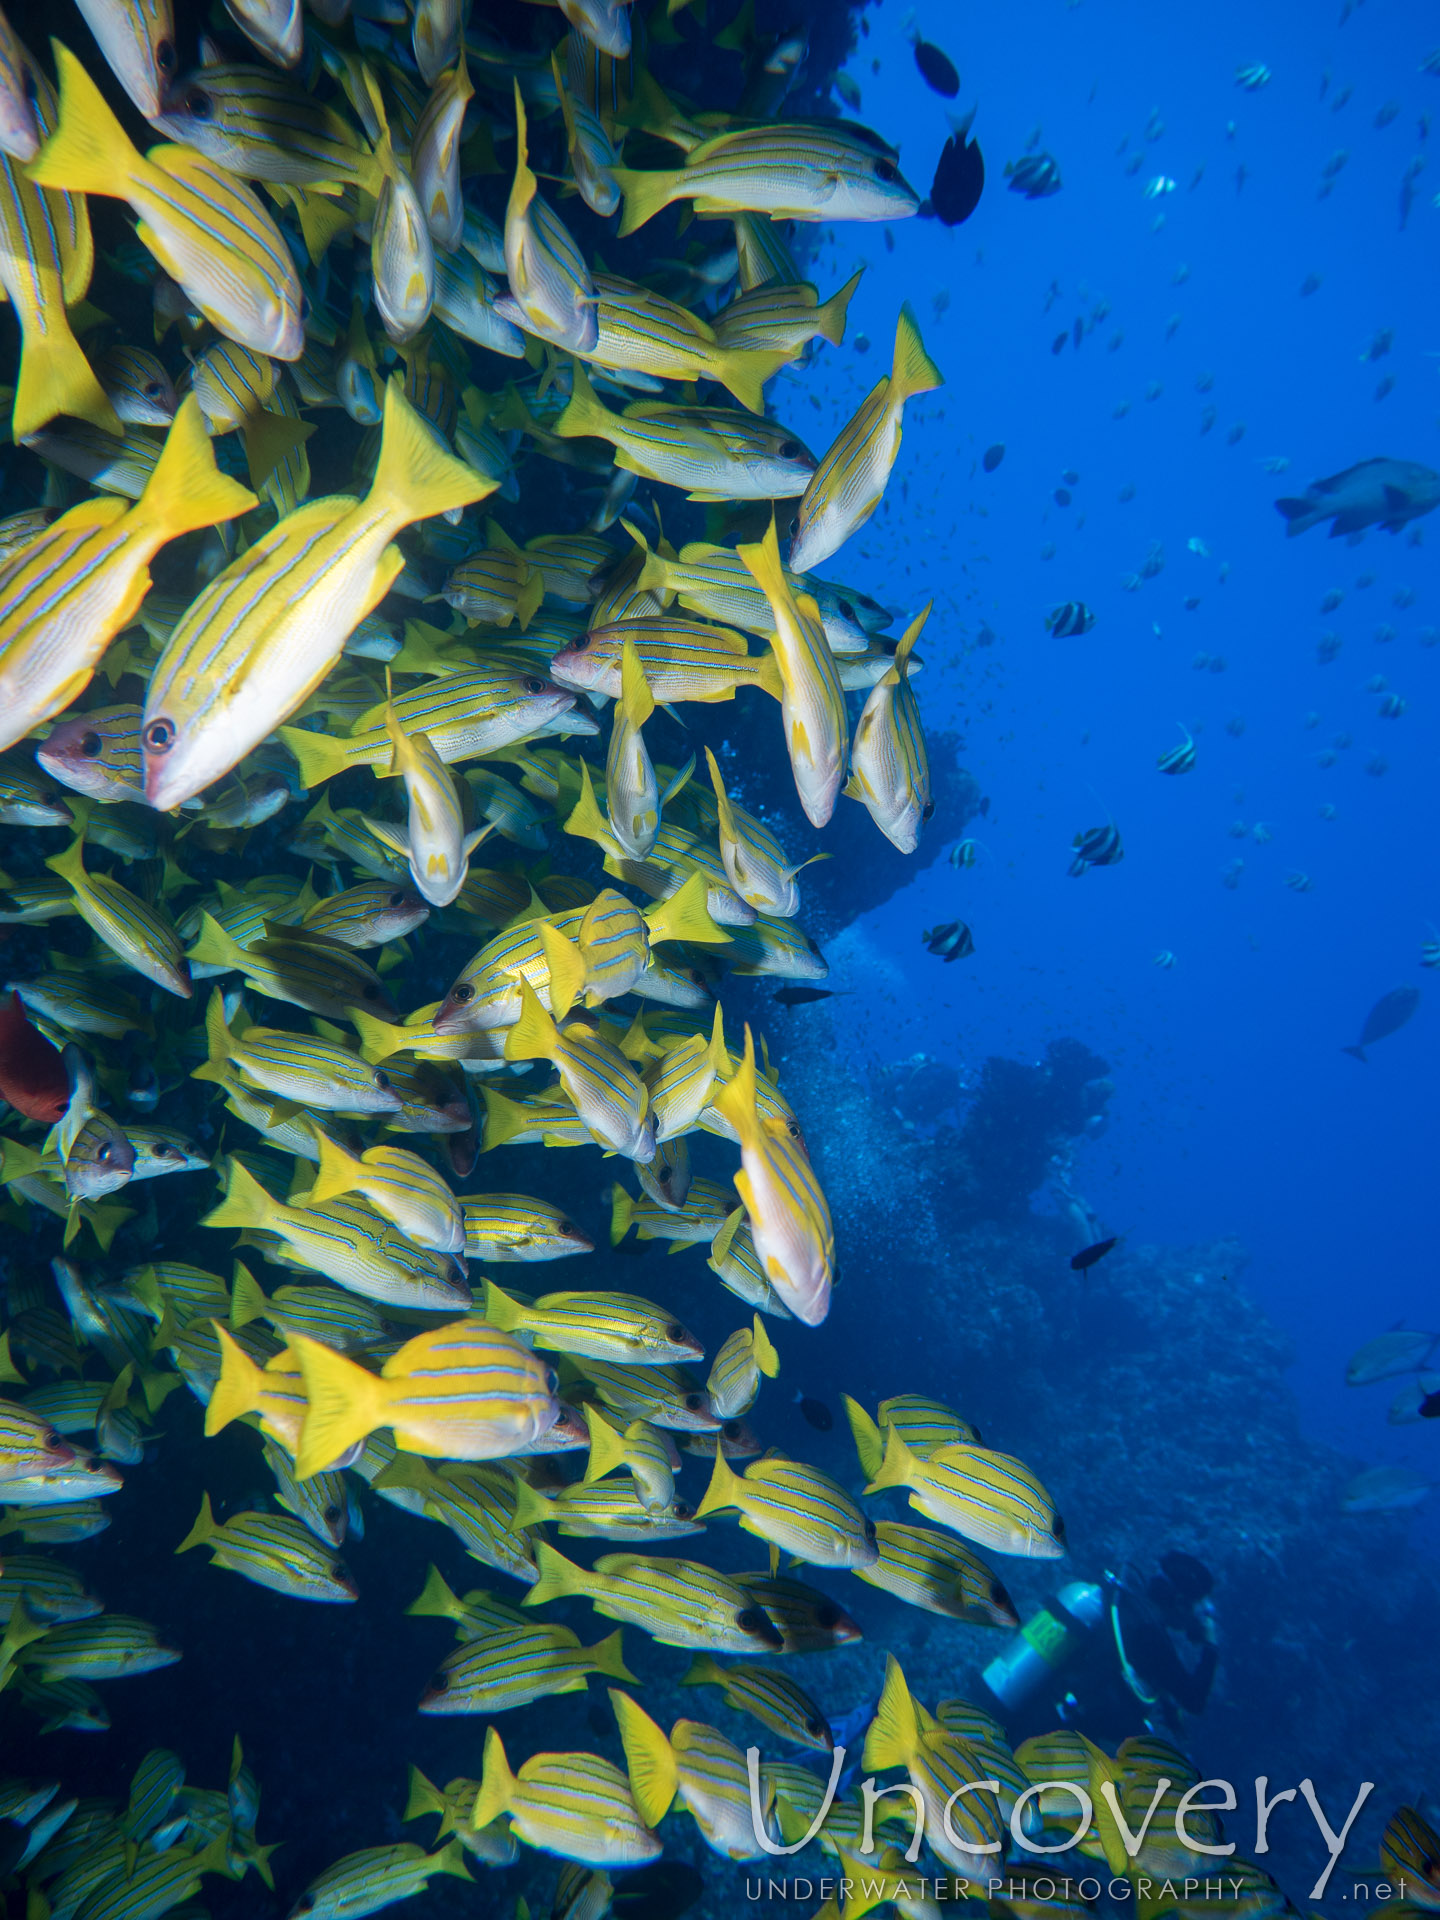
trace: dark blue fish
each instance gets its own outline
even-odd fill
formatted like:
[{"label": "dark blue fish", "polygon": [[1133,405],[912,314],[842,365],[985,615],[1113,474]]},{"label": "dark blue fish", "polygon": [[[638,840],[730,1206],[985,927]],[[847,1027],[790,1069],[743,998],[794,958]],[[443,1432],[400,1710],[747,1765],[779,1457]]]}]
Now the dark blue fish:
[{"label": "dark blue fish", "polygon": [[1085,602],[1067,602],[1051,610],[1045,622],[1048,631],[1055,637],[1071,637],[1086,634],[1094,627],[1096,618],[1094,613]]},{"label": "dark blue fish", "polygon": [[938,161],[929,196],[929,205],[934,217],[947,226],[957,226],[965,222],[974,212],[982,197],[985,181],[984,161],[978,142],[968,139],[968,122],[963,130],[955,132],[947,141]]},{"label": "dark blue fish", "polygon": [[982,462],[983,470],[987,473],[993,473],[1002,462],[1005,456],[1006,448],[1004,443],[995,443],[986,449]]},{"label": "dark blue fish", "polygon": [[914,54],[916,65],[926,82],[934,92],[946,98],[954,98],[959,92],[960,78],[955,66],[940,48],[916,36],[913,41]]},{"label": "dark blue fish", "polygon": [[1374,1004],[1366,1018],[1362,1032],[1356,1044],[1344,1047],[1342,1051],[1362,1061],[1366,1060],[1366,1048],[1398,1031],[1410,1021],[1418,1007],[1421,997],[1419,988],[1408,986],[1394,989]]},{"label": "dark blue fish", "polygon": [[1119,1236],[1113,1236],[1089,1246],[1072,1256],[1070,1263],[1071,1270],[1078,1273],[1088,1271],[1113,1250],[1118,1243]]}]

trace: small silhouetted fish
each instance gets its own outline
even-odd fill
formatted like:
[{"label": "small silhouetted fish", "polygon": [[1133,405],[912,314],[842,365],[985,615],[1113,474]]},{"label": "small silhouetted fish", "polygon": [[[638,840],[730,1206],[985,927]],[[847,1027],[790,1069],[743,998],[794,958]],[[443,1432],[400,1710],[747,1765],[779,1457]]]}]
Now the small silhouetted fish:
[{"label": "small silhouetted fish", "polygon": [[1423,1419],[1431,1419],[1440,1417],[1440,1392],[1430,1392],[1423,1397],[1418,1408],[1419,1415]]},{"label": "small silhouetted fish", "polygon": [[1002,462],[1005,456],[1006,448],[1004,443],[995,443],[985,450],[982,463],[985,473],[993,473]]},{"label": "small silhouetted fish", "polygon": [[1113,1250],[1118,1243],[1119,1236],[1113,1236],[1089,1246],[1072,1256],[1070,1263],[1071,1270],[1078,1273],[1086,1271],[1095,1265]]},{"label": "small silhouetted fish", "polygon": [[1057,335],[1052,343],[1052,354],[1058,355],[1066,345],[1069,338],[1068,329]]},{"label": "small silhouetted fish", "polygon": [[618,1878],[609,1911],[616,1920],[676,1920],[700,1900],[705,1890],[702,1875],[689,1863],[661,1859]]},{"label": "small silhouetted fish", "polygon": [[1417,1010],[1421,997],[1419,988],[1408,986],[1394,989],[1375,1003],[1366,1018],[1360,1038],[1355,1045],[1343,1047],[1342,1051],[1362,1061],[1366,1060],[1366,1048],[1398,1031],[1407,1024]]},{"label": "small silhouetted fish", "polygon": [[776,991],[774,998],[781,1006],[792,1007],[813,1003],[831,997],[837,997],[837,990],[822,989],[800,986],[789,986]]},{"label": "small silhouetted fish", "polygon": [[817,1431],[827,1432],[832,1430],[834,1423],[832,1413],[825,1403],[797,1391],[794,1396],[794,1404],[798,1406],[804,1419]]},{"label": "small silhouetted fish", "polygon": [[946,54],[935,45],[917,37],[913,42],[915,62],[924,79],[934,92],[946,98],[954,98],[959,92],[960,78],[956,68]]},{"label": "small silhouetted fish", "polygon": [[947,226],[957,226],[967,220],[979,204],[985,184],[985,166],[978,142],[968,139],[968,131],[954,133],[947,141],[938,160],[929,197],[931,209],[935,217]]},{"label": "small silhouetted fish", "polygon": [[1058,164],[1050,153],[1026,154],[1020,160],[1007,163],[1005,170],[1011,191],[1017,192],[1032,200],[1050,196],[1061,191],[1062,181]]},{"label": "small silhouetted fish", "polygon": [[926,930],[922,934],[922,940],[929,952],[942,958],[947,964],[955,960],[970,957],[974,951],[974,942],[969,928],[965,923],[957,921]]}]

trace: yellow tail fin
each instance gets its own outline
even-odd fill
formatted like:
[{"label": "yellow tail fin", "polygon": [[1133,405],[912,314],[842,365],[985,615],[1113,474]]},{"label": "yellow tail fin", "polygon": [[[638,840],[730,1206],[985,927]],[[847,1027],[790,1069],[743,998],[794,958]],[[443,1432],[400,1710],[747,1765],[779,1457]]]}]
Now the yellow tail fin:
[{"label": "yellow tail fin", "polygon": [[521,1600],[522,1607],[537,1606],[553,1599],[574,1596],[589,1597],[589,1583],[596,1577],[568,1560],[546,1541],[540,1540],[535,1543],[535,1558],[539,1573],[538,1579]]},{"label": "yellow tail fin", "polygon": [[595,1672],[616,1679],[640,1685],[636,1677],[624,1666],[623,1649],[623,1628],[618,1628],[587,1651]]},{"label": "yellow tail fin", "polygon": [[23,339],[13,404],[12,439],[19,444],[61,414],[81,418],[109,433],[121,435],[124,430],[67,321],[63,306],[56,300],[47,304],[43,332],[32,328]]},{"label": "yellow tail fin", "polygon": [[279,1206],[241,1162],[232,1156],[227,1163],[225,1197],[201,1220],[200,1225],[219,1227],[262,1228],[273,1225]]},{"label": "yellow tail fin", "polygon": [[258,1282],[244,1265],[237,1260],[234,1269],[231,1297],[230,1324],[236,1329],[268,1315],[269,1301]]},{"label": "yellow tail fin", "polygon": [[223,1326],[216,1322],[214,1328],[221,1352],[221,1371],[206,1408],[204,1428],[207,1437],[211,1437],[236,1419],[257,1410],[261,1402],[264,1382],[261,1369],[239,1346]]},{"label": "yellow tail fin", "polygon": [[815,317],[820,327],[821,336],[833,345],[839,346],[843,340],[849,303],[863,275],[862,266],[839,291],[816,309]]},{"label": "yellow tail fin", "polygon": [[306,787],[312,789],[321,785],[350,766],[349,743],[345,739],[300,728],[282,727],[278,730],[280,738],[299,763],[300,778]]},{"label": "yellow tail fin", "polygon": [[690,1666],[680,1678],[678,1684],[685,1687],[695,1687],[714,1684],[723,1685],[725,1681],[725,1671],[712,1656],[701,1653],[693,1656]]},{"label": "yellow tail fin", "polygon": [[442,1617],[461,1622],[466,1616],[464,1605],[454,1594],[436,1567],[431,1563],[421,1595],[405,1609],[408,1617]]},{"label": "yellow tail fin", "polygon": [[915,1705],[899,1663],[888,1654],[885,1680],[875,1714],[865,1741],[862,1763],[868,1773],[906,1765],[919,1749],[920,1737]]},{"label": "yellow tail fin", "polygon": [[405,1811],[401,1817],[403,1824],[432,1813],[442,1815],[442,1825],[437,1836],[448,1831],[449,1810],[446,1802],[438,1790],[418,1768],[412,1764],[409,1773],[409,1795]]},{"label": "yellow tail fin", "polygon": [[735,551],[758,584],[773,604],[778,600],[782,605],[788,603],[793,609],[793,597],[781,563],[775,525],[773,517],[763,538],[759,543],[738,545]]},{"label": "yellow tail fin", "polygon": [[620,1245],[633,1225],[634,1199],[617,1180],[611,1187],[611,1207],[610,1240],[612,1247]]},{"label": "yellow tail fin", "polygon": [[388,1406],[387,1383],[328,1347],[305,1336],[293,1333],[288,1341],[304,1379],[308,1404],[296,1459],[297,1478],[306,1479],[330,1466],[336,1459],[386,1421]]},{"label": "yellow tail fin", "polygon": [[907,399],[944,385],[943,376],[925,351],[913,311],[907,301],[899,316],[888,400],[891,405],[902,404]]},{"label": "yellow tail fin", "polygon": [[178,1555],[196,1546],[208,1544],[214,1537],[218,1530],[213,1514],[208,1490],[202,1494],[202,1502],[199,1514],[190,1531],[175,1550]]},{"label": "yellow tail fin", "polygon": [[880,1465],[873,1473],[865,1491],[869,1494],[889,1488],[908,1485],[916,1462],[916,1457],[896,1426],[890,1424],[885,1431],[885,1447]]},{"label": "yellow tail fin", "polygon": [[739,1481],[725,1456],[723,1446],[717,1444],[711,1480],[695,1511],[695,1518],[700,1519],[712,1513],[737,1506],[736,1493]]},{"label": "yellow tail fin", "polygon": [[678,1786],[677,1764],[671,1744],[658,1726],[631,1696],[610,1688],[609,1696],[618,1724],[636,1807],[647,1826],[656,1827],[673,1802]]},{"label": "yellow tail fin", "polygon": [[310,1188],[309,1203],[312,1207],[322,1206],[329,1200],[356,1190],[360,1161],[321,1129],[316,1126],[313,1130],[318,1150],[318,1168]]},{"label": "yellow tail fin", "polygon": [[564,823],[564,831],[568,834],[588,839],[600,846],[607,855],[620,858],[622,851],[600,809],[592,784],[587,763],[581,761],[580,794]]},{"label": "yellow tail fin", "polygon": [[683,178],[683,170],[639,171],[617,167],[610,169],[612,176],[624,195],[624,210],[618,236],[623,238],[637,230],[670,204],[675,187]]},{"label": "yellow tail fin", "polygon": [[143,523],[153,527],[164,540],[232,519],[259,505],[255,494],[217,469],[197,399],[190,393],[181,404],[168,431],[160,457],[131,516],[131,527]]},{"label": "yellow tail fin", "polygon": [[529,1117],[522,1106],[482,1084],[481,1090],[485,1105],[484,1151],[489,1151],[504,1145],[529,1127]]},{"label": "yellow tail fin", "polygon": [[621,693],[620,706],[626,721],[634,729],[640,729],[651,717],[655,709],[655,702],[633,640],[628,638],[623,642],[621,660]]},{"label": "yellow tail fin", "polygon": [[878,1426],[868,1413],[849,1394],[842,1394],[842,1399],[850,1425],[861,1470],[867,1482],[872,1480],[882,1464],[884,1452],[884,1438]]},{"label": "yellow tail fin", "polygon": [[548,990],[552,1015],[557,1020],[564,1019],[584,989],[588,973],[587,963],[580,947],[552,925],[542,922],[538,931],[549,974]]},{"label": "yellow tail fin", "polygon": [[51,41],[60,87],[58,126],[26,171],[33,185],[122,198],[132,178],[150,171],[79,59],[58,41]]},{"label": "yellow tail fin", "polygon": [[764,386],[789,362],[790,355],[777,351],[745,350],[732,347],[719,350],[712,362],[712,370],[721,382],[746,409],[758,415],[765,412]]},{"label": "yellow tail fin", "polygon": [[444,513],[487,497],[498,486],[449,453],[426,421],[406,402],[398,374],[387,384],[381,450],[369,498],[371,504],[393,515],[401,525]]},{"label": "yellow tail fin", "polygon": [[415,1038],[414,1030],[365,1013],[357,1008],[350,1008],[350,1017],[360,1039],[362,1056],[369,1064],[376,1064],[407,1048]]},{"label": "yellow tail fin", "polygon": [[728,936],[714,921],[708,910],[709,880],[705,873],[696,871],[689,876],[677,892],[645,914],[649,938],[652,943],[674,940],[705,944],[728,945]]},{"label": "yellow tail fin", "polygon": [[[194,943],[187,953],[187,959],[231,970],[242,970],[245,965],[245,951],[226,930],[219,925],[208,912],[203,912],[200,921],[200,930]],[[207,1033],[209,1024],[207,1015]]]},{"label": "yellow tail fin", "polygon": [[775,1378],[780,1370],[779,1356],[765,1328],[758,1312],[754,1317],[752,1333],[752,1350],[759,1370],[767,1378]]},{"label": "yellow tail fin", "polygon": [[515,1481],[515,1501],[509,1524],[517,1533],[555,1518],[555,1510],[550,1500],[533,1488],[523,1478]]},{"label": "yellow tail fin", "polygon": [[596,437],[609,440],[615,431],[612,416],[596,397],[582,365],[578,361],[573,364],[572,391],[570,401],[555,422],[553,431],[561,437]]},{"label": "yellow tail fin", "polygon": [[913,648],[927,621],[933,605],[932,601],[927,603],[921,612],[906,630],[896,651],[892,672],[902,679],[908,676],[910,659]]},{"label": "yellow tail fin", "polygon": [[747,1023],[745,1030],[745,1047],[740,1067],[719,1091],[712,1095],[712,1105],[733,1127],[742,1147],[755,1147],[759,1142],[760,1128],[756,1105],[756,1075],[753,1037]]},{"label": "yellow tail fin", "polygon": [[499,1733],[493,1724],[486,1731],[481,1783],[472,1815],[472,1826],[477,1829],[487,1826],[511,1806],[516,1784],[515,1777],[509,1766]]},{"label": "yellow tail fin", "polygon": [[521,1014],[517,1023],[506,1031],[505,1056],[507,1060],[542,1058],[553,1058],[560,1048],[561,1038],[556,1024],[545,1010],[528,982],[522,978],[520,985]]},{"label": "yellow tail fin", "polygon": [[485,1280],[484,1309],[486,1319],[493,1325],[504,1331],[513,1332],[522,1326],[526,1319],[526,1310],[491,1280]]},{"label": "yellow tail fin", "polygon": [[593,1484],[626,1465],[626,1455],[622,1438],[605,1416],[593,1403],[587,1403],[583,1410],[590,1437],[589,1457],[584,1478],[585,1484]]}]

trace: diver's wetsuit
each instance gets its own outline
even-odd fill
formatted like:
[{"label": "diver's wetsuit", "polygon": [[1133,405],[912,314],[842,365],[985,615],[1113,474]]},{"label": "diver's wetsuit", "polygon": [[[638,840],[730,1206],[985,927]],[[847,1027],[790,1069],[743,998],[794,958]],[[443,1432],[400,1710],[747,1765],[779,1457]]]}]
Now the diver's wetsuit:
[{"label": "diver's wetsuit", "polygon": [[[1163,1572],[1144,1585],[1132,1569],[1124,1580],[1108,1573],[1104,1578],[1104,1615],[1077,1646],[1075,1657],[1056,1673],[1050,1686],[1003,1716],[1011,1743],[1068,1724],[1108,1747],[1149,1727],[1178,1730],[1180,1713],[1200,1714],[1207,1703],[1218,1661],[1213,1624],[1206,1601],[1211,1583],[1208,1571],[1187,1555],[1173,1554],[1162,1560]],[[1175,1634],[1201,1646],[1199,1660],[1191,1667],[1176,1646]]]}]

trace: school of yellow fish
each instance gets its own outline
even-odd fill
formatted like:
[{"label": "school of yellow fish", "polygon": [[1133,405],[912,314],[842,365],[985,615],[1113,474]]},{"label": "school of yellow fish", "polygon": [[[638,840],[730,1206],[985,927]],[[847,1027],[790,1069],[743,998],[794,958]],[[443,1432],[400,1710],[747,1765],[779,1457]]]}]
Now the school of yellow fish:
[{"label": "school of yellow fish", "polygon": [[[26,49],[0,19],[0,279],[22,329],[11,422],[46,504],[0,522],[0,801],[10,947],[79,918],[9,978],[38,1082],[12,1094],[0,1166],[12,1251],[0,1348],[0,1683],[36,1735],[108,1726],[101,1683],[178,1661],[147,1621],[106,1610],[56,1549],[96,1534],[172,1390],[202,1402],[206,1435],[246,1423],[274,1481],[274,1505],[217,1518],[208,1495],[180,1551],[303,1602],[356,1602],[339,1550],[371,1493],[447,1529],[510,1593],[454,1593],[420,1554],[412,1613],[450,1619],[457,1639],[419,1710],[483,1717],[479,1776],[436,1787],[413,1769],[406,1819],[439,1816],[435,1838],[346,1855],[298,1897],[295,1914],[359,1916],[534,1849],[564,1862],[554,1913],[603,1920],[620,1874],[662,1854],[661,1819],[678,1810],[732,1863],[808,1837],[870,1883],[826,1912],[934,1911],[907,1886],[920,1836],[943,1872],[983,1878],[1026,1787],[1088,1778],[1102,1810],[1079,1852],[1133,1872],[1098,1786],[1128,1813],[1195,1782],[1188,1760],[1154,1737],[1107,1755],[1069,1731],[1010,1750],[996,1721],[958,1699],[921,1705],[892,1658],[863,1766],[910,1781],[865,1855],[862,1804],[792,1758],[833,1750],[833,1731],[783,1659],[857,1638],[850,1616],[779,1563],[852,1574],[932,1614],[1004,1628],[1018,1623],[1003,1586],[974,1549],[1047,1559],[1065,1552],[1064,1528],[1039,1477],[940,1402],[909,1392],[849,1413],[857,1490],[761,1444],[746,1419],[781,1362],[767,1324],[825,1320],[836,1260],[829,1206],[761,1035],[725,1026],[723,976],[819,980],[826,965],[801,928],[800,865],[740,802],[744,766],[655,764],[644,733],[659,705],[771,698],[803,811],[823,829],[844,791],[905,854],[932,810],[912,669],[925,609],[891,642],[884,608],[818,573],[876,510],[899,452],[904,402],[941,384],[908,308],[898,312],[892,366],[821,459],[764,411],[766,382],[842,336],[853,282],[826,295],[801,277],[783,222],[903,219],[919,205],[890,146],[864,127],[702,111],[661,87],[646,47],[701,33],[703,7],[563,0],[543,51],[505,49],[457,1],[227,0],[233,38],[178,75],[168,0],[80,0],[93,42]],[[113,1807],[18,1778],[0,1782],[0,1889],[25,1887],[27,1920],[142,1920],[185,1909],[208,1875],[274,1879],[240,1742],[225,1790],[188,1786],[179,1756],[156,1751]],[[608,1186],[612,1231],[699,1249],[747,1317],[711,1357],[662,1301],[573,1287],[531,1295],[488,1271],[594,1251],[573,1219]],[[701,1719],[660,1727],[626,1686],[625,1627],[690,1656],[682,1679],[753,1718],[761,1766]],[[590,1753],[508,1754],[505,1713],[608,1680],[627,1767]],[[575,198],[620,241],[675,205],[708,243],[631,281],[587,256],[565,215]],[[768,1566],[735,1575],[671,1550],[726,1515],[768,1549]],[[542,1145],[558,1200],[485,1190],[485,1152]],[[416,1006],[429,920],[475,944],[443,998]],[[195,1202],[182,1245],[159,1230],[150,1181],[178,1176]],[[692,1174],[687,1140],[699,1130],[739,1150],[732,1185]],[[578,1595],[615,1628],[589,1647],[544,1608]],[[353,491],[311,498],[311,452],[332,469],[353,450]],[[120,201],[130,229],[109,249],[92,237],[92,201]],[[901,1488],[924,1525],[868,1517],[860,1499]],[[166,1118],[209,1100],[214,1156]],[[678,495],[699,504],[709,538],[670,544]],[[1279,1912],[1281,1897],[1254,1867],[1235,1911]],[[1027,1802],[1035,1833],[1070,1818],[1066,1793]],[[161,144],[131,139],[105,66]],[[153,339],[125,338],[105,306],[153,315]],[[516,502],[553,526],[520,541],[502,523]],[[678,1492],[684,1453],[709,1463],[703,1498]],[[616,1543],[586,1567],[552,1536]],[[1006,1912],[1054,1911],[1056,1900],[1012,1889]],[[1193,1871],[1154,1840],[1141,1864]],[[254,871],[260,830],[285,870]]]}]

